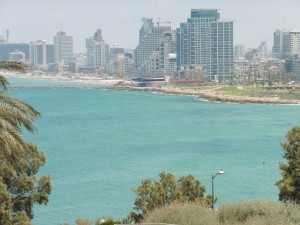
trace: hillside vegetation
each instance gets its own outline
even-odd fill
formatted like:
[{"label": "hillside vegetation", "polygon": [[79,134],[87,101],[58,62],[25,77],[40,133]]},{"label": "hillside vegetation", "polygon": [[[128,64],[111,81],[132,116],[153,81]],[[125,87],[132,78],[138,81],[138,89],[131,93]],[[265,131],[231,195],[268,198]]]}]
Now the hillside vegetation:
[{"label": "hillside vegetation", "polygon": [[157,209],[147,215],[144,221],[146,223],[162,223],[186,225],[296,225],[300,224],[300,206],[293,204],[285,204],[260,201],[252,201],[250,202],[245,202],[226,204],[222,206],[217,210],[214,211],[202,205],[194,203],[185,203],[183,204],[177,203]]}]

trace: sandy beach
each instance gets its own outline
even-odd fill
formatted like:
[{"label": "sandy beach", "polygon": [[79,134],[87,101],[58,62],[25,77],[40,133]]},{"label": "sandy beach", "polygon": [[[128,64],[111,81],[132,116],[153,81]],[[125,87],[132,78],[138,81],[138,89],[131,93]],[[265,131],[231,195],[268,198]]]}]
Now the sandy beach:
[{"label": "sandy beach", "polygon": [[45,74],[25,73],[2,73],[0,74],[6,77],[23,78],[28,78],[45,79],[60,82],[68,82],[81,83],[96,84],[100,84],[115,85],[124,80],[118,79],[109,79],[101,78],[94,76],[81,75],[61,74]]}]

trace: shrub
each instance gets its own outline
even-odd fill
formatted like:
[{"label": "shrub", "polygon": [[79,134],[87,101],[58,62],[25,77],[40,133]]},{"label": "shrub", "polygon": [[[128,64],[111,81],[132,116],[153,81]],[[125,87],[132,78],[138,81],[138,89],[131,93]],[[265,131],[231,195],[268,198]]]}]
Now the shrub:
[{"label": "shrub", "polygon": [[250,201],[248,202],[244,202],[228,204],[224,205],[219,209],[218,216],[220,222],[225,223],[256,224],[273,224],[271,225],[280,224],[299,224],[300,220],[300,206],[293,204],[282,204],[270,202],[262,201]]},{"label": "shrub", "polygon": [[239,203],[235,203],[227,204],[221,207],[220,208],[218,213],[219,221],[223,223],[228,221],[229,222],[244,222],[251,218],[258,216],[262,217],[263,216],[270,216],[272,210],[276,210],[277,212],[278,205],[274,204],[275,203],[259,202],[241,202]]},{"label": "shrub", "polygon": [[100,220],[99,219],[96,223],[96,225],[109,225],[120,224],[120,221],[115,221],[111,218],[110,217],[108,218],[102,219],[105,221],[103,222]]},{"label": "shrub", "polygon": [[218,224],[217,218],[212,212],[212,210],[200,204],[196,203],[174,203],[168,206],[156,209],[152,212],[146,215],[144,222],[149,223],[151,222],[156,223],[167,223],[171,224],[190,225],[214,225]]},{"label": "shrub", "polygon": [[175,203],[168,206],[157,209],[146,215],[144,222],[149,223],[165,223],[183,225],[300,225],[300,206],[295,204],[285,204],[262,201],[248,201],[250,202],[245,202],[226,204],[220,207],[220,209],[214,211],[196,203]]}]

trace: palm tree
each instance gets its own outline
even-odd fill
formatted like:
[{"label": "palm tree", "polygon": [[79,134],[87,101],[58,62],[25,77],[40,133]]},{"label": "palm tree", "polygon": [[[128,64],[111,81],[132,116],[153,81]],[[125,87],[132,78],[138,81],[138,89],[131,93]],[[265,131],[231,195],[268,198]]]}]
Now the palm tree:
[{"label": "palm tree", "polygon": [[[28,104],[16,99],[9,96],[6,91],[9,84],[6,78],[0,75],[0,141],[0,154],[9,162],[13,165],[15,165],[18,158],[22,157],[24,152],[27,147],[27,142],[24,141],[22,135],[22,128],[24,128],[30,132],[34,132],[36,130],[34,124],[35,120],[40,116],[40,113],[33,108]],[[0,61],[0,69],[10,70],[25,71],[27,67],[25,64],[18,62],[12,62]]]},{"label": "palm tree", "polygon": [[28,67],[27,65],[21,62],[16,62],[4,61],[0,61],[0,70],[13,70],[23,72],[25,72]]}]

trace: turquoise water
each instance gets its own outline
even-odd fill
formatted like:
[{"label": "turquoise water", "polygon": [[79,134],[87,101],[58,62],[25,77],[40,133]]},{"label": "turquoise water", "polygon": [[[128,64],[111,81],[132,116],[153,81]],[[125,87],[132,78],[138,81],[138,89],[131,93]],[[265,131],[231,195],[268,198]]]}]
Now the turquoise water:
[{"label": "turquoise water", "polygon": [[[117,219],[125,217],[132,209],[135,196],[130,189],[138,186],[144,178],[158,178],[158,174],[163,171],[170,172],[178,176],[192,174],[207,186],[207,194],[211,194],[211,175],[216,173],[221,167],[225,172],[225,176],[215,178],[215,194],[218,198],[218,206],[223,203],[242,200],[263,199],[278,201],[278,190],[274,184],[280,177],[277,163],[283,161],[281,148],[279,143],[285,140],[286,133],[292,126],[300,124],[300,106],[290,105],[252,105],[222,104],[198,101],[192,97],[162,95],[149,93],[108,91],[109,90],[78,90],[68,89],[64,90],[42,89],[12,89],[10,94],[29,103],[42,113],[42,117],[37,123],[38,133],[34,135],[26,134],[26,138],[37,143],[47,156],[47,162],[40,174],[52,174],[53,188],[48,206],[38,206],[34,208],[35,216],[33,222],[37,225],[56,224],[66,222],[73,224],[76,218],[95,220],[102,217],[112,216]],[[31,86],[31,81],[36,85],[57,85],[45,80],[11,79],[12,84],[17,86],[21,83]]]}]

